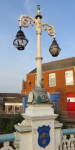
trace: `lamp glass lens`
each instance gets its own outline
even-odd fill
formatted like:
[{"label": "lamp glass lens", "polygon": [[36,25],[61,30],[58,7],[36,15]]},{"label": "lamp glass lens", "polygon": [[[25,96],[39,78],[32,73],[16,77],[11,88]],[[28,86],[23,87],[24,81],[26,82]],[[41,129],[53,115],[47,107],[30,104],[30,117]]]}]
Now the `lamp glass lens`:
[{"label": "lamp glass lens", "polygon": [[21,46],[22,44],[22,40],[21,39],[17,39],[18,44]]}]

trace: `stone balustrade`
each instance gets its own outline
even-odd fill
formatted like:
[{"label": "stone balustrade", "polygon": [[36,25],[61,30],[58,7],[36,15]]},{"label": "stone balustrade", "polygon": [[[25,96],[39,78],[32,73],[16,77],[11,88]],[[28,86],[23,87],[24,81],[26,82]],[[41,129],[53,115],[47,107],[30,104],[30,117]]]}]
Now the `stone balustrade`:
[{"label": "stone balustrade", "polygon": [[[16,145],[14,145],[16,138],[16,134],[14,133],[10,134],[6,134],[0,135],[0,143],[3,143],[3,147],[0,146],[1,147],[0,150],[14,150],[14,146]],[[10,147],[10,142],[13,142],[13,148],[11,145]]]},{"label": "stone balustrade", "polygon": [[[58,144],[58,149],[61,150],[75,150],[75,134],[74,136],[75,132],[75,128],[71,129],[62,129],[61,132],[61,142],[62,143]],[[68,139],[67,140],[67,135],[70,135],[70,138]]]},{"label": "stone balustrade", "polygon": [[[55,130],[55,135],[56,133],[55,140],[55,144],[56,142],[55,146],[55,150],[58,150],[56,149],[61,150],[75,150],[75,138],[74,133],[75,135],[75,128],[71,129],[61,129],[61,132],[60,130],[57,129],[60,128],[61,128],[62,124],[61,124],[57,122],[56,121],[54,126]],[[18,132],[17,131],[11,134],[6,134],[0,135],[0,143],[3,143],[3,147],[0,148],[0,150],[14,150],[16,147],[16,150],[20,150],[20,144],[21,138]],[[57,133],[59,135],[58,131],[59,132],[60,131],[61,133],[60,139],[58,144],[58,142]],[[11,146],[10,145],[11,140],[13,143],[13,147]],[[67,135],[70,135],[70,138],[68,139],[67,140]],[[24,140],[24,145],[26,141],[27,140]],[[31,128],[30,126],[29,128]]]}]

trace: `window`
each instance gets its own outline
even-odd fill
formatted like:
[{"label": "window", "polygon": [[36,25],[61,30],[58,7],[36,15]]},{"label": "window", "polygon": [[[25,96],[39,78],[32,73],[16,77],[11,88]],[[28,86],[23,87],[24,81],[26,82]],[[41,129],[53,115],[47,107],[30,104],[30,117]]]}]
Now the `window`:
[{"label": "window", "polygon": [[8,107],[8,113],[12,113],[12,106],[10,104]]},{"label": "window", "polygon": [[75,102],[75,98],[73,97],[68,97],[67,100],[67,102]]},{"label": "window", "polygon": [[73,85],[74,84],[73,79],[73,71],[71,70],[67,71],[65,73],[66,82],[66,85]]},{"label": "window", "polygon": [[3,98],[0,97],[0,103],[3,103]]},{"label": "window", "polygon": [[3,106],[1,104],[0,106],[0,111],[4,110],[3,109]]},{"label": "window", "polygon": [[56,86],[55,73],[51,73],[50,75],[49,73],[49,87],[51,87]]},{"label": "window", "polygon": [[15,106],[15,113],[19,113],[19,106]]}]

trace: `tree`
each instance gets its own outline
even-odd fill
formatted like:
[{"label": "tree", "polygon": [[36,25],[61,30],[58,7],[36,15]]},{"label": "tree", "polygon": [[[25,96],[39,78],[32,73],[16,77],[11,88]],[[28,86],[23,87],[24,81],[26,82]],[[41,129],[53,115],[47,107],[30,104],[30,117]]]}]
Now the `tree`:
[{"label": "tree", "polygon": [[15,132],[15,130],[14,125],[20,123],[24,120],[23,116],[20,114],[17,114],[13,115],[11,119],[6,119],[8,118],[4,119],[0,119],[0,132],[5,134],[6,133],[11,133]]}]

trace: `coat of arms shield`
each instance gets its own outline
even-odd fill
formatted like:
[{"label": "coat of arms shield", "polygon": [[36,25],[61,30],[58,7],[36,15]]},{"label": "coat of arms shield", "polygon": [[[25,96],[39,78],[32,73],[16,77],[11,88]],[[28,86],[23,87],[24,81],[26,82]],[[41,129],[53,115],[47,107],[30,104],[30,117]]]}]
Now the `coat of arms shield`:
[{"label": "coat of arms shield", "polygon": [[38,127],[37,131],[38,131],[39,136],[38,137],[38,142],[39,146],[43,147],[44,149],[50,142],[50,136],[49,132],[50,134],[50,129],[51,129],[49,125],[47,126],[43,125],[42,127]]}]

